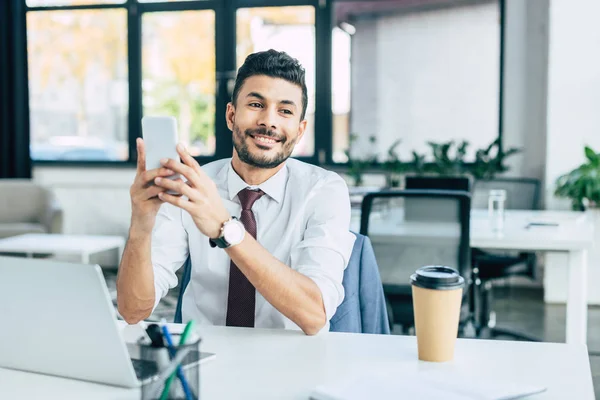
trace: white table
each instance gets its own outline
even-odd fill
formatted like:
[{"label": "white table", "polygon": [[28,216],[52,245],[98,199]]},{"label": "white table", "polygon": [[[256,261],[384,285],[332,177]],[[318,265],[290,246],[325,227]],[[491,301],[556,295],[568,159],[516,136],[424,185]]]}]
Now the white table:
[{"label": "white table", "polygon": [[0,239],[0,252],[21,253],[25,254],[29,257],[38,254],[71,255],[79,257],[82,263],[89,264],[90,255],[112,249],[116,249],[118,253],[118,265],[125,247],[125,238],[118,236],[67,235],[57,234],[26,234],[2,239]]},{"label": "white table", "polygon": [[[565,252],[569,254],[569,290],[568,288],[566,339],[567,343],[586,344],[587,324],[587,253],[594,241],[594,225],[585,213],[566,211],[536,211],[514,210],[506,211],[504,229],[500,232],[493,231],[486,210],[472,210],[471,215],[470,244],[473,248],[488,249],[530,251]],[[393,236],[412,235],[421,228],[407,224],[397,224],[395,217],[391,215],[374,224],[370,233],[378,236],[387,235],[393,240]],[[360,230],[360,212],[353,212],[351,229],[357,232]],[[542,226],[526,228],[529,222],[558,222],[558,227]],[[455,235],[453,228],[445,226],[434,233],[438,235]],[[427,228],[431,235],[431,225]]]},{"label": "white table", "polygon": [[[548,387],[547,392],[530,398],[531,400],[556,399],[594,400],[594,395],[590,367],[586,346],[548,343],[535,343],[458,339],[454,362],[439,364],[418,362],[415,337],[332,333],[310,337],[298,331],[271,330],[224,327],[201,327],[202,350],[217,353],[216,359],[201,365],[201,400],[255,399],[308,399],[310,392],[317,386],[363,372],[388,374],[392,371],[399,380],[406,374],[435,370],[451,374],[471,375],[474,379],[495,377],[500,380],[531,383]],[[139,399],[139,390],[125,389],[35,374],[8,370],[0,368],[0,398],[13,399],[19,398],[72,399]]]}]

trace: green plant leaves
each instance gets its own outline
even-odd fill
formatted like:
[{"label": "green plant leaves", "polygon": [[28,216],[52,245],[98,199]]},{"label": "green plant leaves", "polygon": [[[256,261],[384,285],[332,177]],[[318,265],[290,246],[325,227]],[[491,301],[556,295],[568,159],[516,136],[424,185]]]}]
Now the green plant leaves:
[{"label": "green plant leaves", "polygon": [[[409,172],[419,174],[427,174],[427,173],[450,176],[469,174],[479,179],[492,179],[497,173],[506,172],[509,168],[505,163],[507,158],[523,151],[518,148],[510,148],[504,151],[500,151],[500,140],[496,139],[486,147],[475,151],[475,159],[472,163],[465,160],[469,145],[469,141],[462,141],[457,143],[453,140],[445,142],[428,142],[432,162],[428,161],[427,154],[421,154],[416,151],[412,151],[410,160],[401,161],[397,149],[402,140],[396,140],[387,151],[387,159],[381,164],[387,173],[388,183],[392,178],[396,179],[398,174]],[[362,182],[362,175],[366,168],[377,163],[377,157],[373,155],[365,157],[353,158],[350,150],[357,145],[358,134],[351,134],[349,138],[350,149],[344,152],[348,158],[348,172],[358,185]],[[372,136],[368,138],[371,144],[376,143],[376,137]]]},{"label": "green plant leaves", "polygon": [[592,165],[599,166],[600,166],[600,153],[597,154],[595,151],[588,146],[585,146],[585,155]]},{"label": "green plant leaves", "polygon": [[586,158],[586,162],[568,173],[559,177],[556,182],[555,195],[559,197],[571,198],[574,210],[583,210],[588,203],[600,204],[600,155],[586,145],[584,152]]}]

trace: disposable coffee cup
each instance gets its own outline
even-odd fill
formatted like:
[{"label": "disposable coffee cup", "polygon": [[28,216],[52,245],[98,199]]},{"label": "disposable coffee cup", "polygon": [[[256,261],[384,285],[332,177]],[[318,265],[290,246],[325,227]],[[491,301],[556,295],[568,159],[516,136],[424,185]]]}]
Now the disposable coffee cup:
[{"label": "disposable coffee cup", "polygon": [[464,282],[464,278],[454,269],[443,266],[426,266],[417,270],[411,277],[415,325],[418,348],[418,356],[421,361],[444,362],[453,360],[455,344],[457,336]]}]

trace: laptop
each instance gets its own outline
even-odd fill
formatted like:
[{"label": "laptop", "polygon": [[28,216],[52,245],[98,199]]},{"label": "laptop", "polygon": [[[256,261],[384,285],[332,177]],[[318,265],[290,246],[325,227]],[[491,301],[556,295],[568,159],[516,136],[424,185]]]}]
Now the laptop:
[{"label": "laptop", "polygon": [[[8,257],[0,257],[0,317],[2,322],[0,330],[0,367],[89,381],[124,387],[137,387],[157,376],[158,369],[152,362],[131,359],[126,344],[121,335],[116,312],[112,302],[101,269],[98,265],[78,264],[45,260]],[[185,357],[201,362],[215,357],[210,353],[200,353],[200,357]]]}]

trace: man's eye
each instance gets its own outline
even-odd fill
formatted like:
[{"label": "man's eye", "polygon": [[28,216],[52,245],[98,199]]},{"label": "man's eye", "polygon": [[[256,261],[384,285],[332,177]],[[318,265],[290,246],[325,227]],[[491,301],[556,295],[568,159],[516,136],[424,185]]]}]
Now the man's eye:
[{"label": "man's eye", "polygon": [[259,103],[254,102],[249,104],[251,105],[249,106],[254,107],[261,107],[263,106]]},{"label": "man's eye", "polygon": [[284,109],[281,111],[286,114],[292,115],[293,114],[290,110]]}]

